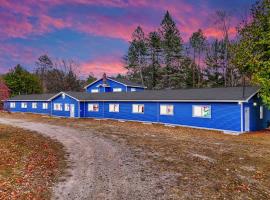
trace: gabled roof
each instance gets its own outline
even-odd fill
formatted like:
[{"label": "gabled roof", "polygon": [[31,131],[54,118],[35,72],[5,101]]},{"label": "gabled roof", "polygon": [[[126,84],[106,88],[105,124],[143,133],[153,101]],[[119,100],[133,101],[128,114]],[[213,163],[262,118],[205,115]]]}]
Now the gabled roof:
[{"label": "gabled roof", "polygon": [[24,95],[20,95],[9,98],[8,101],[32,101],[30,100],[37,101],[47,101],[52,97],[57,94],[55,93],[52,93],[48,94],[36,94]]},{"label": "gabled roof", "polygon": [[243,87],[229,87],[227,88],[212,88],[190,89],[164,90],[146,90],[139,92],[119,92],[97,93],[75,92],[62,92],[55,94],[28,95],[21,95],[8,99],[10,101],[29,101],[33,100],[37,101],[48,100],[63,93],[67,94],[77,100],[82,101],[147,101],[180,102],[236,102],[247,101],[259,92],[259,87],[246,87],[244,97],[243,94]]},{"label": "gabled roof", "polygon": [[185,102],[189,101],[190,102],[195,101],[222,102],[232,102],[247,101],[259,92],[259,87],[246,87],[244,97],[243,94],[243,87],[229,87],[227,88],[211,88],[189,89],[165,90],[146,90],[139,92],[121,92],[99,93],[72,92],[68,92],[66,93],[81,101],[180,101]]},{"label": "gabled roof", "polygon": [[[117,82],[126,86],[135,87],[136,87],[147,88],[141,84],[138,84],[133,82],[126,79],[120,79],[109,77],[107,77],[107,79]],[[104,78],[101,78],[85,86],[84,88],[87,88],[97,82],[103,79]]]}]

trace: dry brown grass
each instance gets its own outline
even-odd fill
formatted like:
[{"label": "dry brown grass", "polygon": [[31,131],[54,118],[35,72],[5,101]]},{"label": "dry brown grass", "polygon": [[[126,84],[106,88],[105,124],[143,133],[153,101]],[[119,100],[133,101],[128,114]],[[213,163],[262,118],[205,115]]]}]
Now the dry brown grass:
[{"label": "dry brown grass", "polygon": [[118,142],[129,146],[132,150],[135,156],[145,161],[145,174],[158,176],[162,177],[160,187],[164,188],[169,197],[173,199],[183,198],[184,199],[270,199],[270,130],[244,134],[239,136],[233,136],[213,131],[195,129],[178,127],[165,127],[162,125],[149,125],[133,122],[120,122],[109,120],[75,119],[58,119],[28,114],[4,114],[6,117],[19,118],[23,117],[28,120],[67,126],[85,130],[90,129],[95,130],[96,134],[109,138]]},{"label": "dry brown grass", "polygon": [[61,144],[48,138],[43,137],[38,134],[25,130],[4,125],[0,125],[0,200],[11,199],[50,199],[52,185],[62,173],[65,166],[64,156],[64,152]]}]

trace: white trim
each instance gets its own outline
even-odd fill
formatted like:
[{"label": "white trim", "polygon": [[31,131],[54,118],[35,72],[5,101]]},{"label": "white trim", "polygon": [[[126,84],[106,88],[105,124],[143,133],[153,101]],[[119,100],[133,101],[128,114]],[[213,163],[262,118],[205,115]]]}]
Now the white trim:
[{"label": "white trim", "polygon": [[244,121],[243,116],[243,103],[240,104],[241,114],[241,132],[244,132],[244,127],[243,129],[244,125],[243,122],[244,124],[243,119]]},{"label": "white trim", "polygon": [[95,81],[85,86],[84,89],[86,89],[90,86],[99,81],[103,79],[104,78],[99,78],[101,79],[98,79]]},{"label": "white trim", "polygon": [[252,98],[258,93],[259,93],[260,89],[259,89],[254,93],[249,97],[249,98],[244,101],[247,102]]},{"label": "white trim", "polygon": [[55,95],[49,99],[48,100],[48,101],[52,101],[52,100],[60,95],[64,94],[70,97],[71,98],[72,98],[77,101],[81,101],[76,98],[64,92],[59,92],[59,93]]}]

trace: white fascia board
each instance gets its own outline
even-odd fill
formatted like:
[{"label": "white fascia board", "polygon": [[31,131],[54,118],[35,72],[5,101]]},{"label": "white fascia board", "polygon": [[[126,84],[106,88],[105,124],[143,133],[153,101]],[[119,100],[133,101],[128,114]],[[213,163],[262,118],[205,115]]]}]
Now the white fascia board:
[{"label": "white fascia board", "polygon": [[244,101],[247,102],[257,94],[258,94],[258,93],[260,89],[257,90],[257,91],[252,94],[249,98]]},{"label": "white fascia board", "polygon": [[52,100],[60,95],[64,94],[70,97],[71,98],[72,98],[77,101],[81,101],[76,98],[64,92],[59,92],[59,93],[50,98],[49,101],[53,101]]},{"label": "white fascia board", "polygon": [[114,80],[110,78],[106,78],[112,81],[116,82],[125,86],[131,87],[144,88],[148,88],[146,87],[138,86],[128,85],[118,81]]},{"label": "white fascia board", "polygon": [[86,89],[90,86],[99,81],[104,78],[101,78],[85,86],[84,89]]}]

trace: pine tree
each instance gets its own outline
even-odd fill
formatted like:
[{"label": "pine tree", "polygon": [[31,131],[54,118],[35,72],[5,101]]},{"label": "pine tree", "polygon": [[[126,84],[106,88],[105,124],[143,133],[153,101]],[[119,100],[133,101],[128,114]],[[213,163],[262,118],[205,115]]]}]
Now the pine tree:
[{"label": "pine tree", "polygon": [[165,88],[170,88],[173,86],[173,82],[176,82],[181,81],[181,77],[178,77],[174,75],[177,70],[179,70],[181,58],[182,58],[183,43],[180,34],[179,30],[178,30],[174,21],[168,11],[167,11],[161,23],[161,26],[159,30],[161,37],[162,45],[163,65],[164,63],[163,70],[162,87]]}]

